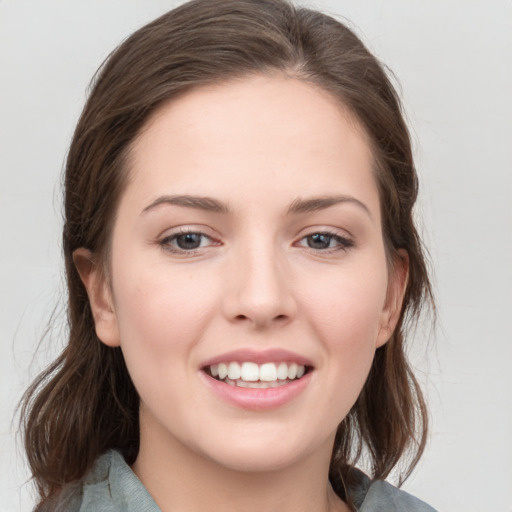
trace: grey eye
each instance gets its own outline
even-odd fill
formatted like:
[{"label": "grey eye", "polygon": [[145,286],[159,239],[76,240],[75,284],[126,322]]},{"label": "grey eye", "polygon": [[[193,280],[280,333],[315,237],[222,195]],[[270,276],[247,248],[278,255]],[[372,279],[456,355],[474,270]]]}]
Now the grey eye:
[{"label": "grey eye", "polygon": [[304,247],[317,251],[336,250],[346,250],[354,246],[354,241],[339,235],[327,232],[317,232],[306,236],[301,239],[298,245]]},{"label": "grey eye", "polygon": [[331,242],[333,242],[335,237],[331,235],[323,233],[316,233],[306,237],[307,246],[313,249],[326,249],[331,247]]},{"label": "grey eye", "polygon": [[186,233],[184,234],[178,235],[174,237],[174,242],[177,247],[183,250],[193,250],[199,248],[201,245],[204,235],[197,233]]}]

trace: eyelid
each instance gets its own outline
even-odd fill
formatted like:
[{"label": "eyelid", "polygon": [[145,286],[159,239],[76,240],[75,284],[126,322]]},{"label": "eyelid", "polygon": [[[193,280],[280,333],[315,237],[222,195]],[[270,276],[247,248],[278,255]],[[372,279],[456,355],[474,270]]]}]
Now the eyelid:
[{"label": "eyelid", "polygon": [[167,227],[159,233],[156,237],[158,240],[172,236],[181,234],[194,233],[202,234],[210,238],[215,238],[213,230],[206,225],[200,224],[182,224],[170,227]]},{"label": "eyelid", "polygon": [[[178,255],[189,256],[194,255],[211,247],[223,245],[219,238],[211,234],[211,229],[203,225],[182,225],[167,229],[158,236],[156,241],[164,250]],[[354,246],[355,242],[353,236],[338,228],[322,226],[311,226],[302,230],[297,236],[292,245],[298,247],[317,253],[328,254],[333,252],[344,251],[348,250]],[[184,249],[171,245],[171,242],[181,235],[187,234],[196,234],[209,240],[209,244],[192,249]],[[317,234],[329,236],[336,240],[338,244],[336,247],[320,248],[308,247],[301,244],[305,239]]]},{"label": "eyelid", "polygon": [[[176,255],[188,256],[192,256],[210,247],[221,245],[221,242],[212,235],[206,232],[211,231],[204,226],[196,225],[183,225],[165,230],[157,239],[157,243],[165,250]],[[184,249],[171,245],[171,242],[181,235],[186,235],[189,234],[197,234],[211,241],[207,245],[193,249]]]},{"label": "eyelid", "polygon": [[342,230],[330,227],[324,227],[321,226],[317,227],[311,227],[299,234],[294,245],[298,244],[309,237],[317,234],[329,236],[338,241],[338,245],[337,247],[322,249],[317,249],[300,245],[298,246],[316,253],[328,254],[332,252],[341,251],[345,251],[355,246],[355,242],[353,236]]}]

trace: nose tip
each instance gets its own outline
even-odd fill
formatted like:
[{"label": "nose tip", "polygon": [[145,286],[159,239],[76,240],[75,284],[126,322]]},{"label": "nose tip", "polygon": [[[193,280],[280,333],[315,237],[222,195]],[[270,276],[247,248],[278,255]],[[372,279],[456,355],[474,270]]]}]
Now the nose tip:
[{"label": "nose tip", "polygon": [[282,265],[275,258],[258,259],[245,265],[236,272],[230,273],[230,289],[225,297],[225,312],[230,322],[245,323],[256,329],[267,328],[271,326],[281,326],[286,324],[294,318],[296,311],[296,305],[290,285],[290,280],[286,278],[286,272]]}]

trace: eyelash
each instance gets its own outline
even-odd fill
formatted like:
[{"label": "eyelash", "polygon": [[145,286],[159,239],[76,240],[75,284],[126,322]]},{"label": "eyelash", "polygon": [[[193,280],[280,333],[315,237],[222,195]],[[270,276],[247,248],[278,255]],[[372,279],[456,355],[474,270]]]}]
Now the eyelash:
[{"label": "eyelash", "polygon": [[200,246],[196,248],[190,249],[185,249],[171,245],[181,237],[189,235],[196,235],[200,236],[202,240],[206,239],[211,241],[215,243],[209,245],[218,245],[220,244],[215,242],[211,237],[199,231],[194,230],[190,229],[182,229],[182,230],[167,236],[162,239],[159,243],[164,249],[173,253],[187,255],[193,255],[197,253],[200,249],[205,248]]},{"label": "eyelash", "polygon": [[[294,245],[315,251],[320,253],[327,254],[338,251],[346,251],[354,246],[354,242],[348,238],[344,237],[332,232],[326,231],[316,231],[302,237]],[[178,247],[172,244],[181,237],[189,235],[198,235],[202,240],[206,239],[212,241],[206,247],[214,245],[221,245],[220,242],[216,242],[213,238],[199,231],[184,229],[165,237],[158,244],[170,252],[187,256],[192,256],[205,247],[200,244],[197,248],[186,249]],[[303,241],[308,242],[313,236],[320,236],[327,237],[329,245],[333,240],[337,243],[336,247],[319,248],[307,247],[303,245],[298,245]]]},{"label": "eyelash", "polygon": [[339,246],[334,247],[330,247],[323,249],[316,249],[312,247],[306,247],[315,251],[317,250],[322,253],[327,254],[338,251],[346,251],[354,246],[354,242],[350,239],[342,236],[336,233],[331,232],[327,231],[315,231],[301,238],[298,242],[306,241],[311,238],[315,236],[323,236],[329,238],[329,243],[334,240]]}]

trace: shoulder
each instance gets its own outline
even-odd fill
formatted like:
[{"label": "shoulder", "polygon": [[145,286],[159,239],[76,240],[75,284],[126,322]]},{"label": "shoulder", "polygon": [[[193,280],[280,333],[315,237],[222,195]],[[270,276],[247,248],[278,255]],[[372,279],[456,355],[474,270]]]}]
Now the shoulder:
[{"label": "shoulder", "polygon": [[357,474],[358,485],[348,491],[357,507],[357,512],[437,512],[432,507],[408,493],[395,487],[387,482],[380,480],[371,480],[363,473],[358,471]]},{"label": "shoulder", "polygon": [[375,481],[370,486],[361,507],[359,508],[358,512],[377,512],[381,510],[397,512],[436,512],[432,507],[415,497],[406,492],[399,489],[384,481]]},{"label": "shoulder", "polygon": [[57,500],[46,508],[41,508],[36,512],[99,512],[160,512],[160,510],[143,485],[124,460],[120,453],[112,450],[99,457],[90,472],[79,483],[70,485],[63,489]]}]

